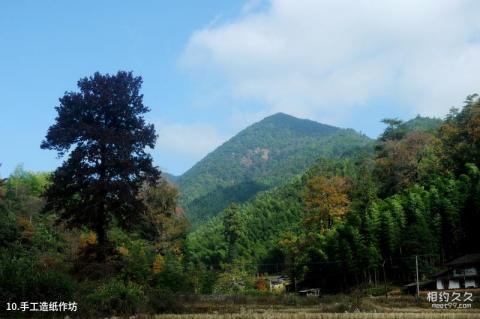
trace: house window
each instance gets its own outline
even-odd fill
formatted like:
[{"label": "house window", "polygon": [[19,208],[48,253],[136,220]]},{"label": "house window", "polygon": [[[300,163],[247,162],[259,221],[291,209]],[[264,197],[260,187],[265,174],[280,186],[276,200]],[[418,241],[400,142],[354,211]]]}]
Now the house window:
[{"label": "house window", "polygon": [[476,268],[472,267],[468,268],[466,268],[465,271],[465,275],[470,276],[468,275],[472,276],[477,275],[477,271]]},{"label": "house window", "polygon": [[463,276],[464,274],[464,269],[459,268],[455,268],[453,272],[454,276]]}]

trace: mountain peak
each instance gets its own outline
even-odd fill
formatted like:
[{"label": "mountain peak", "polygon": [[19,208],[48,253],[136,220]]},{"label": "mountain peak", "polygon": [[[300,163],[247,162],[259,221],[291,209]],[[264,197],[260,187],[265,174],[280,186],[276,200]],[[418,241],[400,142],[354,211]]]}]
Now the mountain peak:
[{"label": "mountain peak", "polygon": [[305,119],[300,119],[284,113],[276,113],[246,128],[209,154],[176,180],[181,191],[181,203],[192,223],[207,219],[222,210],[231,202],[244,202],[259,191],[278,186],[304,171],[314,163],[318,157],[341,157],[359,147],[363,147],[371,142],[368,138],[352,130],[343,129]]},{"label": "mountain peak", "polygon": [[286,118],[299,119],[296,117],[282,112],[279,112],[275,113],[271,115],[266,117],[265,119],[270,118]]},{"label": "mountain peak", "polygon": [[277,112],[277,113],[270,115],[266,117],[262,120],[260,121],[277,120],[303,120],[301,119],[296,117],[282,112]]},{"label": "mountain peak", "polygon": [[285,130],[295,132],[295,134],[305,135],[320,135],[324,136],[333,133],[337,132],[342,129],[337,127],[320,123],[312,120],[298,118],[294,116],[285,113],[279,112],[272,115],[266,117],[262,120],[252,125],[243,131],[247,131],[251,129],[262,130]]}]

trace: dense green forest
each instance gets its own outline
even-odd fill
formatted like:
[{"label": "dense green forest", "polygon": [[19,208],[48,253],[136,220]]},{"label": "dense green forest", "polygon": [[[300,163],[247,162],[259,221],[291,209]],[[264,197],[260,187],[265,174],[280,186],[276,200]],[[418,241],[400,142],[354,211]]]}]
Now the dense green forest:
[{"label": "dense green forest", "polygon": [[[421,255],[420,271],[425,279],[434,273],[442,262],[466,253],[477,251],[478,234],[475,230],[480,224],[479,203],[480,181],[478,155],[474,150],[478,148],[478,99],[473,95],[461,111],[453,109],[444,121],[418,117],[406,122],[393,119],[384,120],[388,126],[377,142],[374,153],[363,151],[337,159],[320,158],[306,173],[287,184],[257,195],[253,200],[241,205],[235,205],[188,235],[187,246],[191,255],[198,263],[210,265],[216,269],[230,271],[231,249],[234,253],[233,264],[239,268],[262,273],[276,273],[283,271],[308,287],[320,287],[332,291],[347,290],[355,285],[373,283],[384,266],[389,280],[400,284],[414,280],[414,255]],[[232,232],[226,226],[227,220],[237,218],[237,235],[234,245],[225,240],[225,231]]]},{"label": "dense green forest", "polygon": [[339,158],[364,147],[372,146],[372,142],[369,138],[350,129],[342,129],[308,120],[300,119],[282,113],[278,113],[246,128],[209,154],[176,180],[181,190],[180,202],[191,222],[195,225],[207,220],[225,208],[232,202],[245,202],[261,191],[283,184],[294,176],[302,173],[315,162],[318,157]]},{"label": "dense green forest", "polygon": [[[7,178],[0,180],[0,299],[9,302],[54,300],[78,302],[81,317],[98,316],[103,314],[176,311],[176,296],[207,294],[269,294],[264,275],[284,274],[295,280],[294,289],[320,287],[326,292],[348,292],[359,287],[373,287],[383,272],[389,284],[401,285],[412,281],[415,267],[413,256],[419,256],[421,277],[428,278],[447,260],[471,252],[478,252],[480,217],[480,101],[477,95],[469,96],[461,108],[452,110],[443,120],[418,117],[406,122],[395,119],[385,119],[386,129],[375,142],[351,130],[344,130],[280,114],[268,118],[241,132],[177,180],[180,189],[161,176],[144,149],[155,144],[154,126],[146,123],[142,115],[148,112],[139,93],[142,79],[124,71],[114,75],[96,75],[79,81],[79,92],[67,92],[57,108],[58,116],[41,146],[67,158],[55,172],[30,172],[20,166]],[[204,214],[204,221],[192,229],[179,201],[181,195],[188,210],[198,203],[197,214]],[[194,222],[199,222],[200,216],[192,215]],[[230,194],[224,190],[229,187],[235,188]]]}]

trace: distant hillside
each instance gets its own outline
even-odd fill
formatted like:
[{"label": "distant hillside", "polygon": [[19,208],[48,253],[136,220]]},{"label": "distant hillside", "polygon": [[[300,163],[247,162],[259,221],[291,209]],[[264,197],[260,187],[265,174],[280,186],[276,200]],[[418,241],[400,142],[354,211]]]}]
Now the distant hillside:
[{"label": "distant hillside", "polygon": [[178,176],[165,172],[162,172],[162,177],[168,180],[168,181],[172,183],[176,183],[177,179],[178,181]]},{"label": "distant hillside", "polygon": [[[244,234],[240,237],[237,247],[238,260],[249,263],[278,263],[283,262],[283,257],[279,256],[278,241],[287,231],[297,233],[302,229],[302,221],[305,216],[305,203],[302,195],[308,180],[313,176],[329,176],[338,175],[354,177],[358,170],[358,166],[362,164],[362,156],[365,152],[360,152],[354,157],[349,157],[338,160],[319,159],[305,173],[295,177],[286,184],[258,194],[248,201],[238,206],[239,215],[242,222]],[[192,254],[193,259],[218,268],[225,259],[228,249],[224,234],[223,221],[225,210],[200,226],[188,235],[187,243],[188,249]]]},{"label": "distant hillside", "polygon": [[390,139],[399,140],[407,134],[411,132],[419,131],[433,133],[439,129],[443,122],[442,120],[437,118],[423,117],[417,115],[416,117],[405,122],[397,119],[387,119],[383,120],[384,123],[388,125],[388,126],[379,138],[379,141],[382,141]]},{"label": "distant hillside", "polygon": [[440,119],[436,118],[424,117],[417,115],[416,117],[401,124],[401,127],[408,131],[422,131],[433,132],[437,130],[441,125],[444,122]]},{"label": "distant hillside", "polygon": [[232,202],[245,202],[259,192],[285,183],[295,176],[302,173],[315,162],[318,157],[334,158],[344,156],[362,148],[371,146],[373,142],[368,137],[350,129],[344,129],[315,122],[310,120],[300,119],[282,113],[278,113],[248,127],[209,154],[176,180],[181,189],[181,203],[193,225],[214,216]]}]

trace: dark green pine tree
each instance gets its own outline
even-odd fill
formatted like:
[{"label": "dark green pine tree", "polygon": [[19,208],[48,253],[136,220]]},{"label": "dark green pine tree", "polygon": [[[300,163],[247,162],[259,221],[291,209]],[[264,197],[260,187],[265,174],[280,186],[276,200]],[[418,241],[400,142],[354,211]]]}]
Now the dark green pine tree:
[{"label": "dark green pine tree", "polygon": [[50,127],[41,148],[58,151],[59,157],[69,156],[53,175],[53,182],[45,194],[47,201],[46,209],[59,212],[62,220],[72,227],[85,225],[96,231],[100,248],[99,260],[104,258],[103,251],[107,241],[107,232],[110,221],[114,218],[119,225],[127,229],[134,225],[145,208],[138,195],[140,188],[146,183],[155,183],[160,177],[160,171],[152,165],[152,157],[144,151],[146,147],[153,148],[156,140],[155,130],[153,124],[146,124],[143,115],[150,110],[142,102],[143,96],[139,93],[142,82],[141,77],[134,77],[131,72],[121,71],[114,75],[95,73],[92,77],[84,78],[77,82],[80,92],[68,92],[59,100],[60,104],[55,108],[58,113],[55,124]]}]

